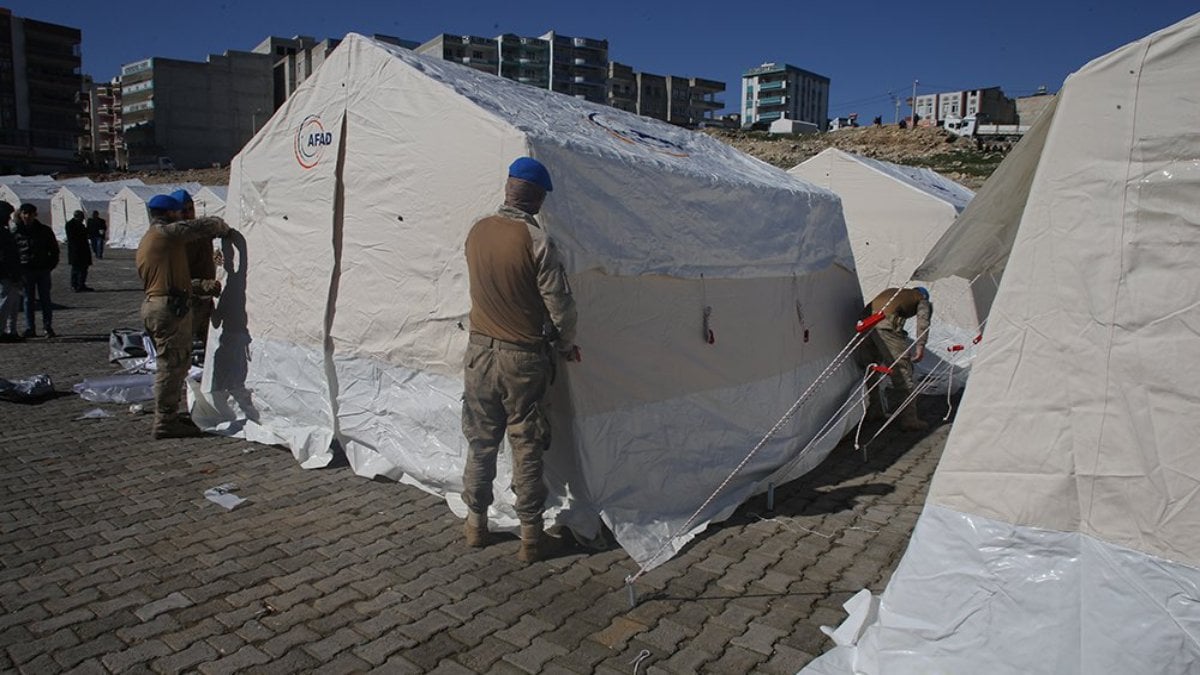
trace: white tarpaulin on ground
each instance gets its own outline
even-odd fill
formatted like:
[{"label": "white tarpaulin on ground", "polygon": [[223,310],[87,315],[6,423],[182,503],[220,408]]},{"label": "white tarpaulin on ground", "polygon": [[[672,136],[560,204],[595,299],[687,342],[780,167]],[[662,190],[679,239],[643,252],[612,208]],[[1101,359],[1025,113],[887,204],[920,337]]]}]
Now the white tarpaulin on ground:
[{"label": "white tarpaulin on ground", "polygon": [[[974,193],[965,187],[928,169],[902,166],[830,148],[789,170],[790,174],[836,193],[841,199],[863,297],[870,299],[887,288],[905,286],[932,246],[970,202]],[[914,365],[917,379],[929,378],[927,393],[945,393],[949,387],[960,390],[976,352],[975,340],[995,290],[989,281],[972,285],[969,279],[954,276],[928,284],[934,309],[927,347],[927,357]],[[907,328],[911,337],[916,338],[914,319]]]},{"label": "white tarpaulin on ground", "polygon": [[108,230],[108,247],[135,250],[149,227],[150,220],[147,203],[154,195],[167,194],[181,188],[193,195],[203,187],[197,182],[173,184],[158,184],[126,187],[121,189],[109,203]]},{"label": "white tarpaulin on ground", "polygon": [[[225,243],[226,282],[209,340],[208,368],[193,418],[211,430],[288,446],[305,467],[326,465],[334,440],[343,447],[356,473],[394,477],[443,495],[458,514],[465,446],[460,427],[462,357],[467,341],[469,298],[463,243],[471,223],[500,206],[508,163],[530,154],[549,166],[555,185],[539,218],[558,244],[579,306],[582,363],[562,364],[548,403],[555,432],[547,461],[548,517],[590,537],[603,518],[635,560],[657,564],[675,551],[663,545],[825,368],[848,340],[861,302],[839,203],[832,193],[804,184],[705,135],[488,75],[351,34],[233,161],[226,219],[245,236]],[[851,365],[843,365],[701,516],[691,533],[728,514],[794,456],[848,396],[860,377]],[[507,468],[501,468],[491,515],[494,525],[515,526]],[[835,431],[789,471],[790,476],[816,466],[842,435]]]},{"label": "white tarpaulin on ground", "polygon": [[206,186],[193,195],[193,202],[195,207],[196,215],[200,217],[224,217],[228,192],[228,188],[224,186]]},{"label": "white tarpaulin on ground", "polygon": [[99,211],[107,220],[109,212],[109,203],[124,187],[145,185],[140,179],[129,179],[125,180],[95,183],[90,185],[64,185],[55,192],[50,201],[49,222],[59,240],[66,241],[65,226],[76,210],[84,211],[85,217],[90,217],[93,211]]},{"label": "white tarpaulin on ground", "polygon": [[[864,625],[839,628],[841,645],[805,671],[816,673],[1196,673],[1200,666],[1200,404],[1195,375],[1200,356],[1200,131],[1200,96],[1193,94],[1200,77],[1200,14],[1089,63],[1065,82],[1046,136],[1014,236],[980,356],[907,552]],[[993,247],[995,240],[976,236],[963,241]]]}]

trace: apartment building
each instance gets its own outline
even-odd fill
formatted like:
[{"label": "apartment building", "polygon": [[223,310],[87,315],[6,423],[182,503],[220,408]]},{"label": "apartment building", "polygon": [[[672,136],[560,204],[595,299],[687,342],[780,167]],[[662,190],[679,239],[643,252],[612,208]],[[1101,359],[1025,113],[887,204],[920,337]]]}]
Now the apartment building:
[{"label": "apartment building", "polygon": [[940,126],[948,118],[964,118],[972,116],[984,116],[992,123],[1017,123],[1017,110],[1015,102],[1006,96],[999,86],[980,89],[917,95],[913,108],[918,118],[918,123],[924,126]]},{"label": "apartment building", "polygon": [[[250,51],[254,53],[271,55],[275,60],[272,70],[273,111],[277,109],[294,93],[298,86],[314,73],[342,40],[330,38],[318,40],[310,36],[296,36],[289,38],[269,36]],[[371,38],[409,49],[415,49],[420,43],[388,35],[376,34]],[[266,119],[260,119],[258,123],[263,124]]]},{"label": "apartment building", "polygon": [[827,130],[830,78],[787,64],[765,63],[747,71],[742,78],[741,118],[745,126],[772,122],[782,118],[815,124],[822,131]]},{"label": "apartment building", "polygon": [[78,141],[78,156],[83,163],[98,168],[112,168],[124,165],[126,161],[122,130],[121,95],[121,84],[117,77],[106,83],[95,83],[85,76],[84,90],[78,94],[81,111],[79,115],[83,131]]},{"label": "apartment building", "polygon": [[713,113],[724,106],[716,96],[725,91],[725,84],[713,80],[660,75],[635,71],[631,66],[608,60],[608,40],[563,35],[550,31],[540,37],[528,37],[506,34],[494,38],[441,34],[416,47],[415,52],[455,62],[494,75],[682,125],[694,125],[704,120],[711,120]]},{"label": "apartment building", "polygon": [[65,168],[75,163],[81,129],[78,96],[84,81],[81,72],[81,33],[80,29],[14,16],[9,9],[0,8],[0,173],[49,172]]},{"label": "apartment building", "polygon": [[154,57],[123,65],[121,76],[122,127],[130,165],[141,165],[168,156],[177,168],[192,168],[228,163],[274,110],[274,55],[239,51],[228,51],[221,55],[210,55],[204,63]]}]

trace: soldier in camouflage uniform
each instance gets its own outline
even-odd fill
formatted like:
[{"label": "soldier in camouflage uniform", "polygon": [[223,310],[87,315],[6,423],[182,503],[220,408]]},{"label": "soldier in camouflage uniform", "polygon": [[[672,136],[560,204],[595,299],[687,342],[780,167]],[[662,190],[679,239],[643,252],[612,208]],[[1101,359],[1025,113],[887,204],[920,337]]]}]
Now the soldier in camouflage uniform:
[{"label": "soldier in camouflage uniform", "polygon": [[[858,350],[857,361],[864,367],[874,363],[892,367],[891,380],[896,405],[900,405],[913,392],[913,362],[920,362],[924,356],[932,311],[928,290],[922,287],[912,289],[889,288],[881,292],[863,308],[861,317],[866,318],[881,311],[885,316],[873,329]],[[928,428],[928,423],[920,420],[915,399],[901,410],[898,417],[901,429],[909,431],[920,431]],[[908,351],[908,335],[904,328],[906,320],[916,316],[916,344]],[[873,400],[872,414],[880,413]],[[881,401],[884,393],[881,388],[879,394]]]},{"label": "soldier in camouflage uniform", "polygon": [[521,534],[520,561],[533,562],[544,556],[543,508],[547,490],[542,477],[543,455],[550,445],[550,424],[541,406],[554,368],[553,358],[573,359],[576,310],[563,267],[548,233],[534,219],[552,185],[547,169],[534,159],[523,156],[510,165],[505,202],[496,213],[474,223],[465,244],[471,299],[469,342],[465,357],[462,427],[469,446],[464,473],[463,499],[469,511],[464,527],[467,544],[475,547],[487,543],[487,510],[493,499],[492,488],[500,445],[506,432],[513,452],[513,485]]}]

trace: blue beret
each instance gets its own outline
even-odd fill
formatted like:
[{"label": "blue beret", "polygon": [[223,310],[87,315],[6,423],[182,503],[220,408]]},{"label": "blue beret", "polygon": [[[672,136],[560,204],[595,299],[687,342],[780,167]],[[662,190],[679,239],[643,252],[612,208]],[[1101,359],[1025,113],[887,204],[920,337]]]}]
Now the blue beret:
[{"label": "blue beret", "polygon": [[552,191],[553,187],[549,173],[545,166],[531,157],[520,157],[509,166],[509,176],[530,182],[540,186],[548,192]]},{"label": "blue beret", "polygon": [[169,194],[169,196],[177,201],[182,205],[192,201],[192,196],[184,189],[179,189]]},{"label": "blue beret", "polygon": [[147,202],[147,206],[152,209],[169,211],[182,209],[182,205],[178,200],[171,196],[167,195],[155,195]]},{"label": "blue beret", "polygon": [[923,287],[916,287],[916,289],[924,298],[927,302],[930,298],[930,294],[927,288]]}]

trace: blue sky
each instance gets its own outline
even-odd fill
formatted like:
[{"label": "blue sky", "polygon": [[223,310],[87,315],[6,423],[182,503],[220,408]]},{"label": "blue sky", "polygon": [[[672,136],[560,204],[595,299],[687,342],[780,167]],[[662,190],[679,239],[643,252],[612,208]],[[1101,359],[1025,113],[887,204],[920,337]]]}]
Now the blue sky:
[{"label": "blue sky", "polygon": [[82,28],[84,71],[101,81],[118,74],[121,64],[152,56],[198,60],[229,49],[248,50],[268,35],[338,37],[348,32],[381,33],[421,41],[441,32],[490,36],[506,32],[536,36],[548,31],[609,40],[610,58],[648,72],[708,78],[727,82],[726,109],[736,110],[743,71],[767,61],[785,62],[831,77],[830,116],[895,117],[890,95],[907,98],[916,78],[919,93],[1001,85],[1010,96],[1030,94],[1041,84],[1056,92],[1067,75],[1097,56],[1200,11],[1196,0],[1072,2],[1041,0],[864,3],[860,2],[661,2],[477,1],[473,0],[312,2],[307,0],[109,0],[10,0],[5,5],[18,15]]}]

